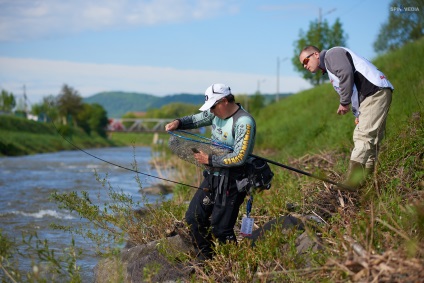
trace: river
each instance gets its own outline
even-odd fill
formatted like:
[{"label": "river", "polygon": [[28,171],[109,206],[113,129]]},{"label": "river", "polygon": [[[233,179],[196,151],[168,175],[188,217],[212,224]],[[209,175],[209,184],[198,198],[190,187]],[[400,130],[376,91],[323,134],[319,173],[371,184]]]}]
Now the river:
[{"label": "river", "polygon": [[[39,238],[48,240],[50,248],[60,251],[71,245],[71,235],[67,232],[52,229],[49,224],[54,223],[74,226],[82,221],[78,215],[65,210],[58,209],[57,203],[50,201],[49,196],[54,192],[61,193],[87,191],[91,196],[95,195],[99,203],[103,203],[109,200],[107,192],[96,179],[95,172],[102,178],[106,177],[115,190],[121,190],[125,193],[131,195],[136,202],[141,200],[140,188],[135,179],[135,173],[101,161],[81,151],[62,151],[62,152],[42,154],[18,157],[6,157],[0,158],[0,186],[1,190],[0,207],[0,228],[3,234],[16,239],[16,243],[22,242],[22,233],[37,232]],[[124,167],[133,168],[132,165],[136,160],[138,171],[155,176],[159,176],[155,169],[149,163],[153,153],[149,147],[119,147],[85,150],[92,155]],[[93,282],[93,269],[99,259],[94,255],[93,243],[77,237],[75,238],[76,246],[84,251],[83,255],[77,262],[81,269],[81,274],[84,282]],[[160,180],[139,174],[143,188],[160,182]],[[20,268],[27,271],[31,268],[31,261],[20,260],[19,264]],[[160,196],[147,195],[148,202],[155,202]],[[169,194],[166,198],[173,197]]]}]

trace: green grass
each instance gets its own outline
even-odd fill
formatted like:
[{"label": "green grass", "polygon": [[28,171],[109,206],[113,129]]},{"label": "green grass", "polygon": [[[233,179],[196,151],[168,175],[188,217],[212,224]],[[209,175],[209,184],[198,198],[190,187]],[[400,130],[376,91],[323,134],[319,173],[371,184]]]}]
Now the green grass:
[{"label": "green grass", "polygon": [[262,110],[256,118],[257,124],[257,146],[260,148],[268,148],[280,152],[280,157],[284,158],[301,156],[307,153],[316,153],[319,151],[338,147],[348,149],[350,145],[351,136],[354,126],[354,119],[353,115],[338,116],[336,112],[338,105],[338,97],[330,85],[324,85],[286,98]]}]

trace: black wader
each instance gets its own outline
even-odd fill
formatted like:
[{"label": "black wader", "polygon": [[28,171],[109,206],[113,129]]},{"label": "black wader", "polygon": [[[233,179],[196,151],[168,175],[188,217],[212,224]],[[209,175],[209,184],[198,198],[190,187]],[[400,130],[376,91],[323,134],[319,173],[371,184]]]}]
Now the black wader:
[{"label": "black wader", "polygon": [[235,178],[231,175],[230,171],[228,169],[213,173],[205,170],[203,174],[205,178],[189,204],[189,207],[185,215],[186,221],[190,226],[191,235],[194,245],[197,249],[199,259],[209,259],[213,257],[212,240],[213,236],[220,242],[232,241],[236,242],[236,237],[234,231],[234,227],[238,217],[239,209],[246,196],[246,192],[239,192],[237,188]]}]

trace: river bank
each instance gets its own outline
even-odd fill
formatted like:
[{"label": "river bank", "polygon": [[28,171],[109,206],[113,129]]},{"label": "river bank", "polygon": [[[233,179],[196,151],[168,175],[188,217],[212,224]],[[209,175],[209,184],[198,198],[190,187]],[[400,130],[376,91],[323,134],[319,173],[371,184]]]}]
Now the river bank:
[{"label": "river bank", "polygon": [[128,146],[150,146],[156,141],[163,141],[164,137],[154,137],[154,133],[115,133],[111,134],[106,138],[102,137],[95,133],[89,135],[79,128],[63,125],[58,125],[48,122],[38,122],[19,117],[8,115],[0,115],[0,156],[17,156],[30,155],[40,153],[56,152],[64,150],[73,150],[78,149],[75,147],[84,148],[98,148]]},{"label": "river bank", "polygon": [[[116,146],[123,146],[124,144],[112,141],[104,138],[96,134],[88,135],[81,129],[64,125],[56,125],[52,123],[48,123],[38,122],[19,117],[8,115],[0,115],[0,156],[18,156],[29,155],[39,153],[55,152],[65,150],[71,150],[75,149],[75,145],[82,148],[92,148]],[[71,142],[70,144],[67,140]]]}]

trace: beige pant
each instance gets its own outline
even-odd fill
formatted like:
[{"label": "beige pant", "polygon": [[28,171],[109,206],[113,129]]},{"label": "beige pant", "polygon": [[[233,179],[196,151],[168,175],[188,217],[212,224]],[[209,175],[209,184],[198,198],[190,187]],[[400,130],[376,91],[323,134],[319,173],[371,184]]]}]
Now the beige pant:
[{"label": "beige pant", "polygon": [[351,154],[351,160],[358,162],[364,165],[368,168],[373,168],[377,159],[380,143],[384,136],[387,115],[392,101],[392,89],[383,89],[366,98],[361,104],[359,108],[360,114],[359,121],[353,133],[354,148]]}]

